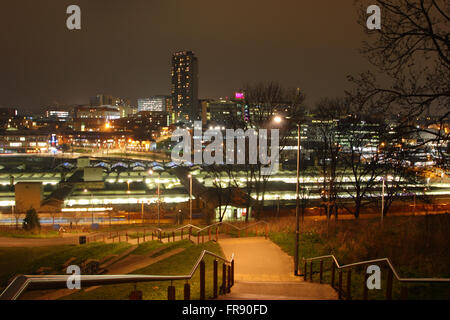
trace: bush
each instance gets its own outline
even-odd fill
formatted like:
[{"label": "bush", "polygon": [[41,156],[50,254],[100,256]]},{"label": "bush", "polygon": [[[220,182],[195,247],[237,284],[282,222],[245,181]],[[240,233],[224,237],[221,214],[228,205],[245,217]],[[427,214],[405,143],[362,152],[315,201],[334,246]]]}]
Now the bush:
[{"label": "bush", "polygon": [[27,230],[28,231],[32,230],[39,229],[41,228],[39,218],[37,213],[35,209],[32,208],[26,212],[26,216],[23,222],[23,229]]}]

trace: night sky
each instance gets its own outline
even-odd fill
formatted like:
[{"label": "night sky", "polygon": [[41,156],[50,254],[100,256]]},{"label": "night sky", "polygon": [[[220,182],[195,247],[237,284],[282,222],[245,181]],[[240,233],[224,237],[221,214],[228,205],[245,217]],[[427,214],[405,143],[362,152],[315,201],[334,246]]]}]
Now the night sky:
[{"label": "night sky", "polygon": [[[368,62],[358,53],[365,35],[356,22],[358,12],[353,0],[319,0],[315,1],[297,0],[228,0],[224,1],[208,0],[38,0],[1,0],[0,5],[0,56],[0,106],[16,107],[20,110],[36,110],[42,106],[57,102],[64,104],[81,104],[89,102],[89,97],[99,93],[128,98],[135,104],[138,97],[170,93],[170,60],[172,52],[180,50],[193,50],[199,59],[200,77],[199,98],[215,98],[229,96],[246,82],[275,80],[286,86],[301,88],[307,96],[310,105],[322,97],[341,95],[349,85],[345,76],[369,69]],[[66,7],[71,4],[80,5],[82,13],[82,31],[71,31],[66,28]]]}]

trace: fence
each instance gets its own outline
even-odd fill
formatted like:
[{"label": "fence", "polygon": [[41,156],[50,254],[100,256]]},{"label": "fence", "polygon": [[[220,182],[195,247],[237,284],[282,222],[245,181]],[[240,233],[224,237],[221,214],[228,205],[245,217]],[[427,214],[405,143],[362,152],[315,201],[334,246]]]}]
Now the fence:
[{"label": "fence", "polygon": [[[86,237],[87,243],[91,242],[111,240],[111,242],[129,242],[129,238],[137,239],[137,244],[152,240],[152,241],[157,240],[161,242],[165,241],[170,242],[174,242],[178,239],[179,240],[189,239],[188,240],[198,244],[203,243],[206,241],[219,241],[219,233],[228,233],[235,232],[238,237],[245,236],[249,236],[249,232],[253,232],[254,236],[263,235],[267,240],[269,231],[269,224],[265,221],[260,221],[241,227],[239,227],[227,222],[220,222],[212,224],[202,228],[191,224],[188,224],[175,229],[163,229],[155,227],[147,227],[143,228],[143,234],[141,237],[138,231],[136,236],[133,234],[129,234],[128,231],[116,231],[93,235]],[[152,231],[148,233],[147,231]]]}]

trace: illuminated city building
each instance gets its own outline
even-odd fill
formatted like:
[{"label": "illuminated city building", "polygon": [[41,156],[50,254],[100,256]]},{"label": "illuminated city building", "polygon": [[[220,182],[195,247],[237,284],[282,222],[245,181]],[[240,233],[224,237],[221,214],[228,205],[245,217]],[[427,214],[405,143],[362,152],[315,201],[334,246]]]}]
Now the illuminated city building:
[{"label": "illuminated city building", "polygon": [[201,115],[200,113],[198,99],[198,60],[192,51],[181,51],[173,54],[172,59],[172,68],[171,72],[172,86],[171,90],[173,107],[175,112],[179,118],[180,121],[187,121],[200,120]]}]

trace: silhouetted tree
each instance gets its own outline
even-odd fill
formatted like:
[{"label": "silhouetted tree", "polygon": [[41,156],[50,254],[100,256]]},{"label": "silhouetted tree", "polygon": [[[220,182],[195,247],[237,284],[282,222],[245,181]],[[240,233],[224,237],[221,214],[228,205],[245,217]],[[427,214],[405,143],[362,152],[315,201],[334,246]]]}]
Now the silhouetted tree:
[{"label": "silhouetted tree", "polygon": [[40,223],[38,215],[35,209],[33,207],[26,212],[25,220],[24,218],[23,223],[23,229],[24,229],[28,231],[33,230],[40,229]]},{"label": "silhouetted tree", "polygon": [[[422,145],[432,142],[437,144],[438,158],[438,164],[444,168],[449,169],[449,155],[448,144],[450,140],[450,130],[448,130],[450,97],[449,20],[450,13],[448,3],[444,0],[375,0],[369,3],[378,5],[381,9],[381,30],[369,31],[366,26],[366,16],[367,1],[358,0],[361,4],[359,22],[363,29],[369,36],[369,40],[364,43],[362,52],[383,77],[389,85],[380,85],[374,73],[370,72],[363,73],[356,77],[349,77],[356,85],[356,89],[352,94],[360,99],[360,103],[369,106],[374,113],[387,111],[391,114],[398,113],[399,126],[405,134],[426,136]],[[420,126],[416,126],[416,120],[419,116],[430,121]],[[430,114],[431,109],[440,117],[436,119],[424,117]]]}]

